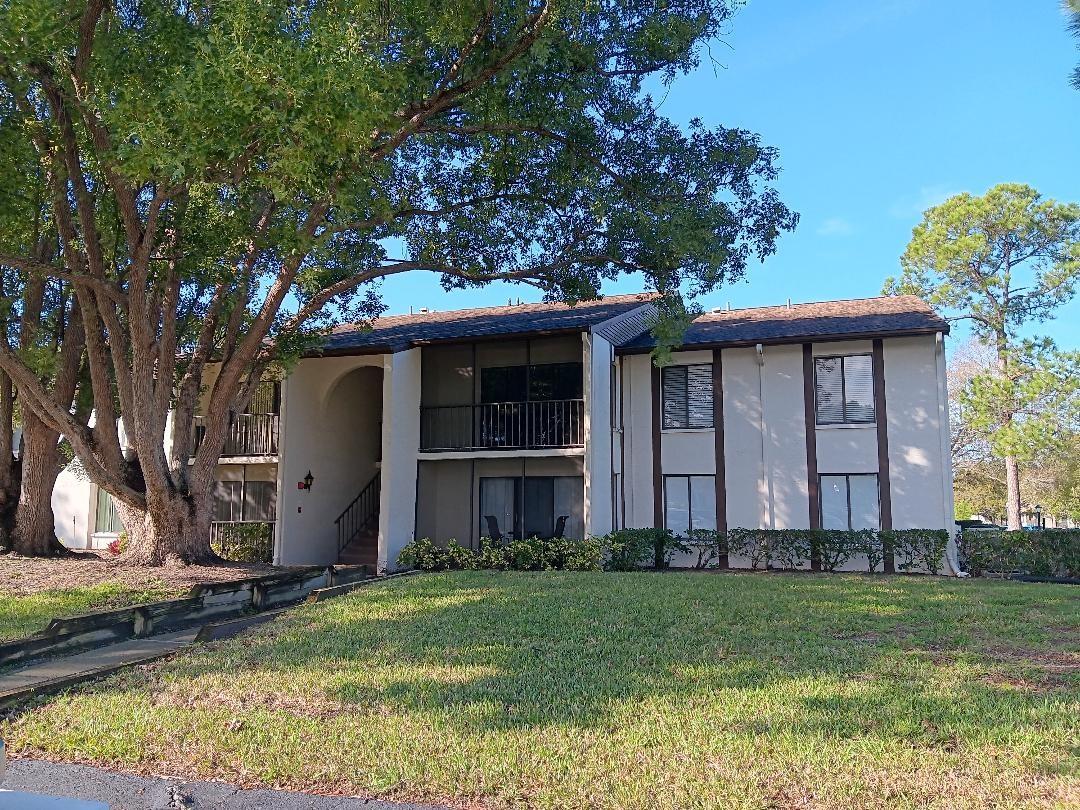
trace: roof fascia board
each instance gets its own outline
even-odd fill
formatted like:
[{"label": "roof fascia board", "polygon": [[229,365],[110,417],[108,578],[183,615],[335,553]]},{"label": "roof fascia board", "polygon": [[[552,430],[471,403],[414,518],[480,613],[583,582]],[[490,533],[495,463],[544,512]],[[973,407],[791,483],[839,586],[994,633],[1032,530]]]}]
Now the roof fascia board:
[{"label": "roof fascia board", "polygon": [[[778,345],[831,342],[838,341],[930,335],[938,333],[949,334],[948,326],[915,329],[842,333],[829,333],[731,341],[711,341],[673,347],[672,351],[693,351],[702,350],[752,347],[758,344],[767,345]],[[650,354],[655,346],[647,347],[616,347],[616,355]]]}]

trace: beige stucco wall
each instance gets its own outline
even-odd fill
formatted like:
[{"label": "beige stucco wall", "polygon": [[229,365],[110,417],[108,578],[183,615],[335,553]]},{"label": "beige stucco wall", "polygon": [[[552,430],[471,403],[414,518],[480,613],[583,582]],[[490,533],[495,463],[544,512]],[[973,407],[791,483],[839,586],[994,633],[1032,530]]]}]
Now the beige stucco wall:
[{"label": "beige stucco wall", "polygon": [[653,525],[652,439],[651,362],[649,355],[627,355],[622,358],[624,383],[622,391],[624,410],[624,431],[623,435],[625,472],[624,484],[626,523],[628,527],[647,527]]},{"label": "beige stucco wall", "polygon": [[75,461],[67,465],[58,475],[51,498],[56,536],[65,545],[70,548],[90,548],[90,523],[92,519],[94,491],[92,484],[79,463]]},{"label": "beige stucco wall", "polygon": [[[722,350],[727,504],[728,527],[807,528],[810,524],[802,345],[792,344],[751,348],[735,348]],[[935,336],[884,339],[884,366],[894,527],[899,528],[952,528],[952,496],[944,381],[944,358]],[[626,412],[622,440],[626,457],[627,526],[649,526],[653,523],[650,367],[647,355],[624,356],[622,398]],[[876,426],[815,427],[818,473],[879,473]],[[662,474],[713,474],[715,470],[713,430],[661,430]],[[872,353],[872,341],[845,341],[813,344],[814,356]],[[674,352],[674,363],[712,362],[709,352]],[[861,558],[847,567],[865,569]]]},{"label": "beige stucco wall", "polygon": [[455,540],[466,546],[474,545],[476,510],[472,508],[474,483],[474,461],[470,459],[421,460],[418,465],[417,492],[417,519],[416,536],[440,542]]},{"label": "beige stucco wall", "polygon": [[942,452],[942,435],[947,436],[948,426],[944,423],[939,376],[944,374],[943,362],[939,363],[937,342],[933,336],[888,339],[883,344],[893,516],[894,528],[953,528],[953,514],[949,460]]},{"label": "beige stucco wall", "polygon": [[611,531],[613,523],[613,502],[612,493],[613,453],[611,422],[611,381],[613,357],[613,345],[599,334],[584,334],[584,339],[585,450],[584,465],[585,485],[584,504],[585,535],[602,535]]},{"label": "beige stucco wall", "polygon": [[420,437],[421,349],[411,349],[385,356],[384,371],[382,439],[383,468],[380,510],[378,570],[395,570],[401,549],[415,537],[417,462]]},{"label": "beige stucco wall", "polygon": [[725,420],[725,464],[727,495],[726,502],[729,527],[760,528],[767,525],[764,497],[766,492],[763,446],[762,413],[758,358],[754,348],[727,349],[722,352],[724,412]]},{"label": "beige stucco wall", "polygon": [[[337,538],[334,520],[375,473],[380,441],[379,415],[383,393],[382,356],[313,358],[301,360],[284,384],[281,439],[277,562],[284,565],[333,563],[337,557]],[[298,490],[297,485],[310,470],[315,480],[311,491]]]}]

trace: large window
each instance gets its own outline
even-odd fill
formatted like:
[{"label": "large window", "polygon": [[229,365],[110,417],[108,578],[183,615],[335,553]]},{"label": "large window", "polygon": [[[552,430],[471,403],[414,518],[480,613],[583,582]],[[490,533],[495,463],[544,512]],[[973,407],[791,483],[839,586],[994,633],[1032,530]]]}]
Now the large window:
[{"label": "large window", "polygon": [[663,423],[664,429],[707,428],[713,427],[713,397],[712,364],[696,364],[667,366],[662,369]]},{"label": "large window", "polygon": [[711,530],[716,528],[715,476],[711,475],[664,476],[664,510],[665,528],[670,530],[677,536],[685,536],[691,530]]},{"label": "large window", "polygon": [[816,421],[818,425],[874,423],[875,419],[875,409],[872,371],[873,363],[871,354],[815,358],[815,383]]},{"label": "large window", "polygon": [[527,476],[523,477],[485,477],[480,479],[480,536],[504,541],[530,537],[549,538],[556,536],[579,538],[583,536],[583,478],[579,476]]},{"label": "large window", "polygon": [[273,481],[229,480],[217,482],[215,487],[214,520],[220,522],[257,521],[272,521],[276,519],[276,485]]},{"label": "large window", "polygon": [[124,531],[124,527],[118,516],[113,499],[105,489],[97,488],[94,532],[118,534]]},{"label": "large window", "polygon": [[822,528],[843,530],[880,529],[880,518],[878,476],[874,474],[857,474],[837,475],[829,474],[820,476],[821,510]]},{"label": "large window", "polygon": [[583,398],[583,364],[579,362],[481,368],[480,397],[482,403],[567,400]]}]

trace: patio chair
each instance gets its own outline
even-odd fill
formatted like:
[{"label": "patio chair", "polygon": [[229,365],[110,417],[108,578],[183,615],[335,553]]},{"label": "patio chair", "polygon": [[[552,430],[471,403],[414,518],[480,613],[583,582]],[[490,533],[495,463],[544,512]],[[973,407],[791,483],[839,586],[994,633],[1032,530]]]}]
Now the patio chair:
[{"label": "patio chair", "polygon": [[489,536],[493,543],[497,544],[501,544],[503,540],[503,536],[499,529],[498,523],[496,517],[492,515],[486,515],[485,520],[487,527]]},{"label": "patio chair", "polygon": [[563,538],[569,516],[567,515],[560,515],[557,519],[553,536],[555,538]]}]

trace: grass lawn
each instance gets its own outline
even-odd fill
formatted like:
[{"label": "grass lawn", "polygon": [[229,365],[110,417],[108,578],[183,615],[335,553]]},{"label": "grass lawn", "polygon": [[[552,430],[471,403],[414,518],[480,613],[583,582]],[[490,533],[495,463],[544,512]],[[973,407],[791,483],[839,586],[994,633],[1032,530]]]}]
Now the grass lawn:
[{"label": "grass lawn", "polygon": [[113,765],[118,768],[295,788],[495,807],[1000,808],[1080,807],[1080,590],[1066,586],[851,575],[495,573],[474,572],[406,578],[377,585],[340,599],[296,609],[270,625],[39,703],[0,725],[12,753]]},{"label": "grass lawn", "polygon": [[104,610],[168,598],[174,594],[163,585],[153,586],[131,587],[119,582],[105,582],[89,586],[47,590],[32,594],[16,594],[0,591],[0,642],[24,637],[44,629],[53,618],[71,616],[98,610]]}]

